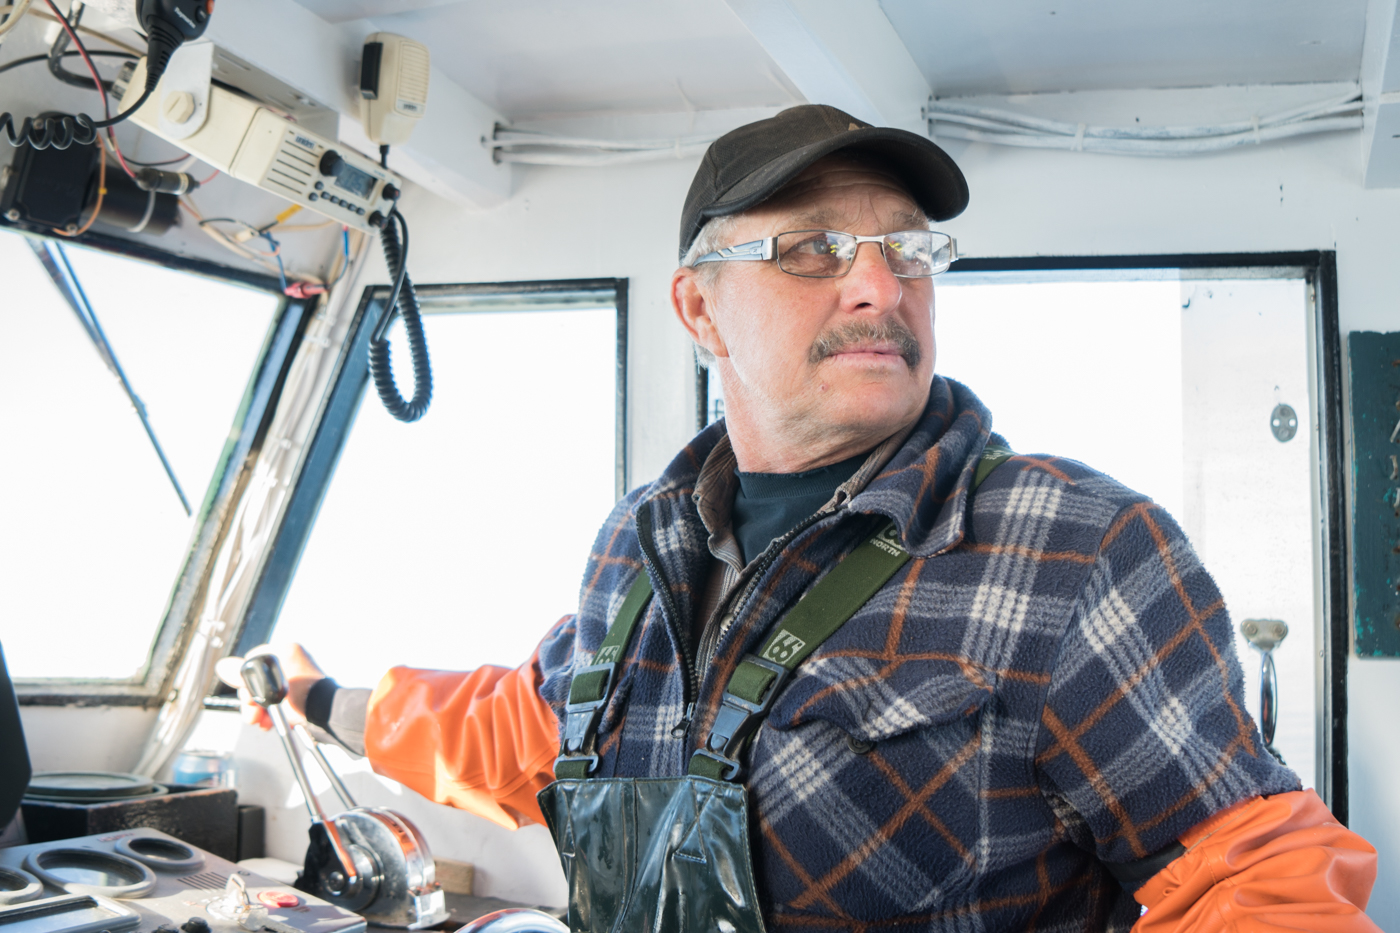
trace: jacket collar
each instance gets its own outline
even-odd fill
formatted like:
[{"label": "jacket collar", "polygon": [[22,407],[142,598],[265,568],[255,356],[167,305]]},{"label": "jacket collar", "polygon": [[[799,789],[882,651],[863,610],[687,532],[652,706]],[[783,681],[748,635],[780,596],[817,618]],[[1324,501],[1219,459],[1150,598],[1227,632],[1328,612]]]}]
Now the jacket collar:
[{"label": "jacket collar", "polygon": [[943,377],[934,378],[925,412],[906,441],[877,478],[849,504],[853,511],[884,515],[895,521],[903,546],[915,557],[930,557],[960,544],[966,532],[967,505],[977,465],[991,433],[991,413],[965,385]]},{"label": "jacket collar", "polygon": [[[850,511],[885,515],[895,521],[904,547],[916,557],[928,557],[957,545],[964,537],[968,497],[978,461],[991,432],[991,413],[966,385],[935,375],[924,412],[904,442],[877,477],[848,503]],[[707,427],[683,448],[646,492],[641,502],[690,501],[702,466],[726,432],[723,420]]]}]

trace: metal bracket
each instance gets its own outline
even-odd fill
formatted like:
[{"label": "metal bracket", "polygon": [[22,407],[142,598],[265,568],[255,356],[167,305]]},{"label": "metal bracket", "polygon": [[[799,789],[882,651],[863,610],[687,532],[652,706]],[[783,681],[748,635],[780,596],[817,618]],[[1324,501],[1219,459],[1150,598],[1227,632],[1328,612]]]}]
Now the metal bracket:
[{"label": "metal bracket", "polygon": [[188,138],[203,128],[208,118],[211,80],[215,49],[212,41],[206,39],[184,43],[174,52],[157,88],[156,99],[160,132],[169,139],[178,140]]}]

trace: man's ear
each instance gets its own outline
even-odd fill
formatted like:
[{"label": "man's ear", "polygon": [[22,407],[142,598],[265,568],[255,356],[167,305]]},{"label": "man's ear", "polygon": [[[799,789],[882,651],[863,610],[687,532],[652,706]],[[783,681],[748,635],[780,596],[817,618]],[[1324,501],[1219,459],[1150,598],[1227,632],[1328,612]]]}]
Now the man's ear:
[{"label": "man's ear", "polygon": [[727,357],[727,349],[711,312],[712,306],[708,288],[703,287],[698,273],[691,267],[680,267],[673,275],[671,286],[671,301],[673,309],[682,326],[696,343],[708,350],[717,357]]}]

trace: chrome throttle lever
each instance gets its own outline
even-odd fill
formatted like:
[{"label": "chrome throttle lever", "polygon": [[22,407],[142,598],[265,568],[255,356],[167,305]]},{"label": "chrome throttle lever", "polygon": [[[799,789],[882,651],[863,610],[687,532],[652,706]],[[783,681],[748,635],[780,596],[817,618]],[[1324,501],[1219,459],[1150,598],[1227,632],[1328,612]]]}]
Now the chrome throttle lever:
[{"label": "chrome throttle lever", "polygon": [[[302,791],[312,823],[323,826],[343,873],[343,889],[330,892],[338,896],[353,897],[362,888],[362,878],[334,820],[327,816],[312,788],[301,759],[292,740],[291,731],[281,705],[287,694],[287,680],[275,655],[265,654],[245,659],[240,669],[241,676],[254,702],[266,709],[282,742],[295,777]],[[330,776],[338,794],[348,802],[348,794],[319,751],[315,749],[316,758]]]},{"label": "chrome throttle lever", "polygon": [[346,809],[354,809],[358,806],[354,801],[347,787],[333,769],[318,743],[305,723],[295,723],[292,728],[312,755],[328,778],[334,790]]}]

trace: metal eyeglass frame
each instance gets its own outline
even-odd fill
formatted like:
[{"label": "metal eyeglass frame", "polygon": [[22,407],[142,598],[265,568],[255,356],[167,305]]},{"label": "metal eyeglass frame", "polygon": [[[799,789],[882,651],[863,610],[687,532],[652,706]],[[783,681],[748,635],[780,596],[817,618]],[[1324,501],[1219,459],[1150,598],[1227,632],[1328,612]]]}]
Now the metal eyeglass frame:
[{"label": "metal eyeglass frame", "polygon": [[[746,261],[768,261],[776,258],[776,243],[779,237],[795,233],[827,233],[854,238],[856,252],[861,243],[871,242],[881,244],[881,254],[888,266],[889,260],[884,249],[885,238],[905,233],[926,232],[947,238],[949,246],[949,266],[958,259],[956,239],[948,235],[935,231],[908,230],[877,236],[857,236],[840,231],[824,230],[793,230],[780,233],[770,237],[716,250],[696,259],[692,265],[711,262]],[[857,255],[854,250],[845,270],[837,275],[811,275],[789,271],[778,264],[778,268],[785,273],[799,277],[830,278],[841,277],[850,273]],[[923,275],[901,275],[891,270],[891,274],[901,278],[930,278],[946,271],[948,267]]]}]

